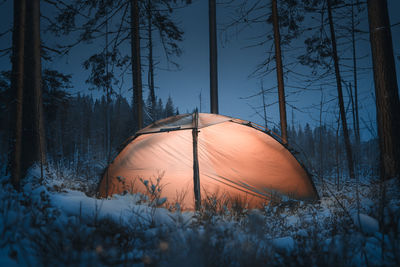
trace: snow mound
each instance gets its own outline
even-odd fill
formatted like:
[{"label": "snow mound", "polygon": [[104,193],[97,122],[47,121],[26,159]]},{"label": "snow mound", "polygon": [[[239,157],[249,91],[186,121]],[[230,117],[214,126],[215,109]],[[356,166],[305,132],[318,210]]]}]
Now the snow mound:
[{"label": "snow mound", "polygon": [[379,224],[377,220],[365,214],[360,213],[359,216],[356,212],[355,214],[352,214],[352,219],[356,227],[360,229],[363,233],[371,235],[379,231]]},{"label": "snow mound", "polygon": [[283,237],[277,238],[272,240],[272,243],[275,249],[280,252],[283,253],[290,253],[294,248],[294,241],[292,237],[286,236],[288,237]]},{"label": "snow mound", "polygon": [[78,217],[82,219],[87,223],[93,222],[95,220],[105,218],[110,218],[117,222],[127,225],[134,223],[154,223],[157,225],[162,225],[164,224],[171,225],[175,223],[172,218],[168,216],[169,212],[165,209],[161,208],[153,209],[149,206],[135,204],[138,200],[138,196],[128,194],[123,196],[121,195],[116,195],[110,199],[99,199],[88,197],[82,192],[68,189],[64,192],[57,193],[49,192],[51,201],[53,205],[62,211],[65,215]]}]

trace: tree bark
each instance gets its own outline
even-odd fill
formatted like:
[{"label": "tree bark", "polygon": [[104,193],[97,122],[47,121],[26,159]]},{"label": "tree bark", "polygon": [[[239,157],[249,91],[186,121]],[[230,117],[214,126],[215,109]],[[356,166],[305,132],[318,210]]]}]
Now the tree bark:
[{"label": "tree bark", "polygon": [[108,21],[108,10],[106,6],[105,7],[105,13],[106,17],[105,28],[105,58],[106,82],[106,135],[106,152],[107,162],[108,164],[111,160],[111,144],[112,140],[111,131],[111,120],[110,116],[111,102],[111,97],[112,91],[110,78],[109,71],[109,63],[108,58],[109,54],[108,50],[109,42],[108,37],[109,33],[108,26],[109,22]]},{"label": "tree bark", "polygon": [[278,88],[279,100],[280,122],[282,143],[287,144],[288,140],[287,131],[287,125],[286,106],[285,95],[283,75],[283,70],[281,52],[280,38],[279,23],[278,15],[277,0],[272,0],[272,14],[274,34],[275,52],[276,68]]},{"label": "tree bark", "polygon": [[210,70],[210,97],[211,113],[217,114],[219,113],[218,106],[218,86],[217,63],[217,48],[216,25],[216,0],[209,0],[209,36]]},{"label": "tree bark", "polygon": [[[322,122],[323,104],[324,100],[323,91],[321,87],[320,109],[319,116],[319,177],[321,180],[322,182],[323,176],[323,150],[322,133]],[[322,183],[323,185],[325,184],[323,183]]]},{"label": "tree bark", "polygon": [[[354,11],[354,2],[353,0],[352,11],[352,44],[353,64],[353,69],[354,89],[354,96],[355,116],[356,120],[354,129],[356,140],[357,146],[357,150],[359,149],[360,141],[359,119],[358,106],[358,89],[357,68],[356,49],[355,32]],[[358,0],[357,3],[358,5]]]},{"label": "tree bark", "polygon": [[349,136],[347,125],[343,96],[342,89],[342,85],[339,66],[339,61],[337,53],[336,40],[333,21],[332,15],[331,4],[331,0],[327,0],[328,12],[328,16],[331,36],[332,50],[332,56],[334,63],[335,72],[336,78],[339,103],[340,114],[341,118],[346,151],[348,166],[349,174],[351,178],[355,178],[353,161],[352,152]]},{"label": "tree bark", "polygon": [[354,135],[357,143],[357,136],[356,127],[357,129],[356,122],[356,116],[354,100],[353,93],[353,88],[351,83],[349,83],[349,92],[351,108],[352,112],[352,118]]},{"label": "tree bark", "polygon": [[25,0],[14,0],[14,10],[13,12],[14,16],[13,35],[12,74],[11,86],[14,97],[15,106],[14,107],[14,136],[12,142],[12,148],[10,161],[11,163],[11,181],[15,189],[19,190],[20,186],[21,172],[21,161],[22,139],[23,97],[24,75],[24,53],[25,31],[25,19],[26,5]]},{"label": "tree bark", "polygon": [[151,112],[152,120],[155,121],[156,97],[155,97],[154,76],[154,71],[153,50],[152,29],[152,9],[151,0],[148,0],[147,10],[148,30],[148,49],[149,54],[148,55],[149,66],[148,73],[148,83],[150,93],[151,105]]},{"label": "tree bark", "polygon": [[35,162],[40,162],[42,168],[45,161],[45,145],[44,122],[42,96],[42,84],[41,51],[40,26],[40,0],[31,0],[26,2],[26,17],[25,54],[24,68],[25,76],[24,85],[23,133],[22,148],[23,150],[21,166],[22,170],[21,174],[24,176],[28,168]]},{"label": "tree bark", "polygon": [[368,0],[368,8],[370,35],[370,40],[372,53],[374,76],[376,101],[377,119],[380,153],[380,163],[381,179],[387,179],[394,177],[400,178],[400,113],[398,88],[393,51],[391,32],[386,0]]},{"label": "tree bark", "polygon": [[36,118],[35,122],[35,126],[37,135],[36,136],[38,147],[38,158],[41,164],[41,168],[43,168],[43,165],[46,161],[46,146],[45,135],[44,118],[42,90],[42,76],[41,53],[41,46],[40,23],[40,0],[32,0],[32,22],[33,28],[32,32],[33,36],[33,42],[34,68],[33,72],[34,76],[33,82],[34,80],[35,114]]},{"label": "tree bark", "polygon": [[132,66],[133,94],[133,109],[134,107],[137,123],[137,131],[143,127],[143,107],[142,90],[141,67],[140,43],[139,20],[139,11],[138,0],[131,0],[131,52],[132,60],[131,64]]},{"label": "tree bark", "polygon": [[261,89],[262,99],[263,105],[264,121],[265,130],[266,132],[268,128],[267,121],[268,123],[267,116],[266,107],[265,98],[265,94],[263,86],[263,81],[261,81]]}]

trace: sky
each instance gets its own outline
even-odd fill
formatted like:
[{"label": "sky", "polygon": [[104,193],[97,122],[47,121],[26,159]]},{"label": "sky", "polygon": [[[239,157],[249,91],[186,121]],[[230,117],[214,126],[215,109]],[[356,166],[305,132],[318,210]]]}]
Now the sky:
[{"label": "sky", "polygon": [[[218,4],[217,9],[218,39],[218,72],[219,110],[220,114],[226,115],[247,120],[264,125],[261,96],[249,97],[260,92],[261,79],[265,88],[276,88],[276,78],[274,73],[262,78],[250,76],[256,68],[266,57],[266,52],[270,46],[266,45],[249,47],[256,42],[255,36],[259,36],[271,30],[271,26],[266,24],[260,24],[247,28],[240,33],[240,27],[222,31],[233,16],[232,9],[226,5]],[[161,46],[156,44],[155,49],[156,59],[159,63],[155,78],[156,94],[165,101],[170,95],[181,113],[190,112],[196,107],[203,112],[209,112],[209,75],[208,32],[208,0],[194,0],[192,4],[174,12],[174,19],[182,28],[184,32],[184,39],[181,45],[183,52],[182,56],[174,59],[180,66],[180,70],[170,71],[165,70],[168,66],[162,54]],[[296,87],[300,83],[298,79],[288,74],[285,79],[288,106],[287,107],[288,123],[303,126],[308,123],[316,127],[319,123],[319,112],[321,97],[321,90],[316,90],[315,83],[313,89],[299,91]],[[89,45],[80,45],[73,49],[67,56],[61,57],[55,56],[54,62],[44,62],[43,65],[72,75],[73,86],[72,93],[91,94],[97,97],[100,93],[88,90],[88,86],[85,82],[89,73],[83,69],[82,62],[94,51],[105,44],[99,41]],[[373,96],[373,79],[370,59],[367,57],[359,61],[360,67],[365,68],[359,76],[360,108],[362,135],[364,140],[372,137],[376,134],[375,127],[375,110]],[[323,106],[324,113],[322,121],[333,126],[337,117],[337,103],[334,99],[336,95],[336,90],[324,88],[323,99],[327,104]],[[279,118],[276,89],[265,95],[265,99],[268,105],[267,109],[268,127],[279,126]],[[0,33],[12,26],[12,1],[6,1],[0,9]],[[390,20],[392,24],[400,22],[400,0],[388,0]],[[400,25],[392,28],[393,45],[395,55],[400,56]],[[360,56],[365,56],[369,54],[368,35],[364,35],[357,49]],[[0,50],[9,47],[11,43],[11,34],[0,37]],[[129,89],[130,81],[128,76],[125,80],[122,90],[125,96],[130,98],[132,93]],[[8,57],[1,57],[0,62],[0,70],[10,69]],[[306,76],[310,76],[310,70],[299,66],[294,69]],[[296,57],[298,52],[291,53],[284,50],[282,55],[289,60]],[[400,61],[396,59],[398,81],[400,76]],[[58,41],[44,32],[42,37]],[[147,74],[143,72],[143,82],[147,80]],[[298,41],[294,46],[302,46],[302,41]],[[145,98],[148,90],[144,87]]]}]

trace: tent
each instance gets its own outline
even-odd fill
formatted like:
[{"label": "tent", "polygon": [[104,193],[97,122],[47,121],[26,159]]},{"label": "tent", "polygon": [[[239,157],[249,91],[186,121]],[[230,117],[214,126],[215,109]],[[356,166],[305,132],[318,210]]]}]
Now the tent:
[{"label": "tent", "polygon": [[268,202],[273,196],[284,195],[295,199],[306,200],[316,200],[318,196],[310,176],[305,169],[286,147],[271,133],[266,131],[259,126],[251,122],[220,115],[195,112],[191,114],[183,114],[160,120],[140,130],[124,143],[119,153],[106,169],[100,182],[99,189],[99,196],[105,197],[126,192],[141,193],[148,191],[151,184],[158,188],[162,188],[160,197],[165,198],[168,203],[178,202],[186,209],[191,209],[200,205],[200,201],[210,197],[233,199],[245,201],[253,207]]}]

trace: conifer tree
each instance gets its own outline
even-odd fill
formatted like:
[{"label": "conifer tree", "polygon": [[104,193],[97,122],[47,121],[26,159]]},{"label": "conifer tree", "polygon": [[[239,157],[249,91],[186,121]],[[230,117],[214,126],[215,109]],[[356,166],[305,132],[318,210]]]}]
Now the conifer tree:
[{"label": "conifer tree", "polygon": [[380,164],[381,178],[386,179],[396,177],[400,179],[400,106],[398,91],[398,86],[393,51],[391,31],[386,0],[368,0],[368,8],[370,35],[370,39],[372,54],[374,75],[378,131],[380,152]]}]

